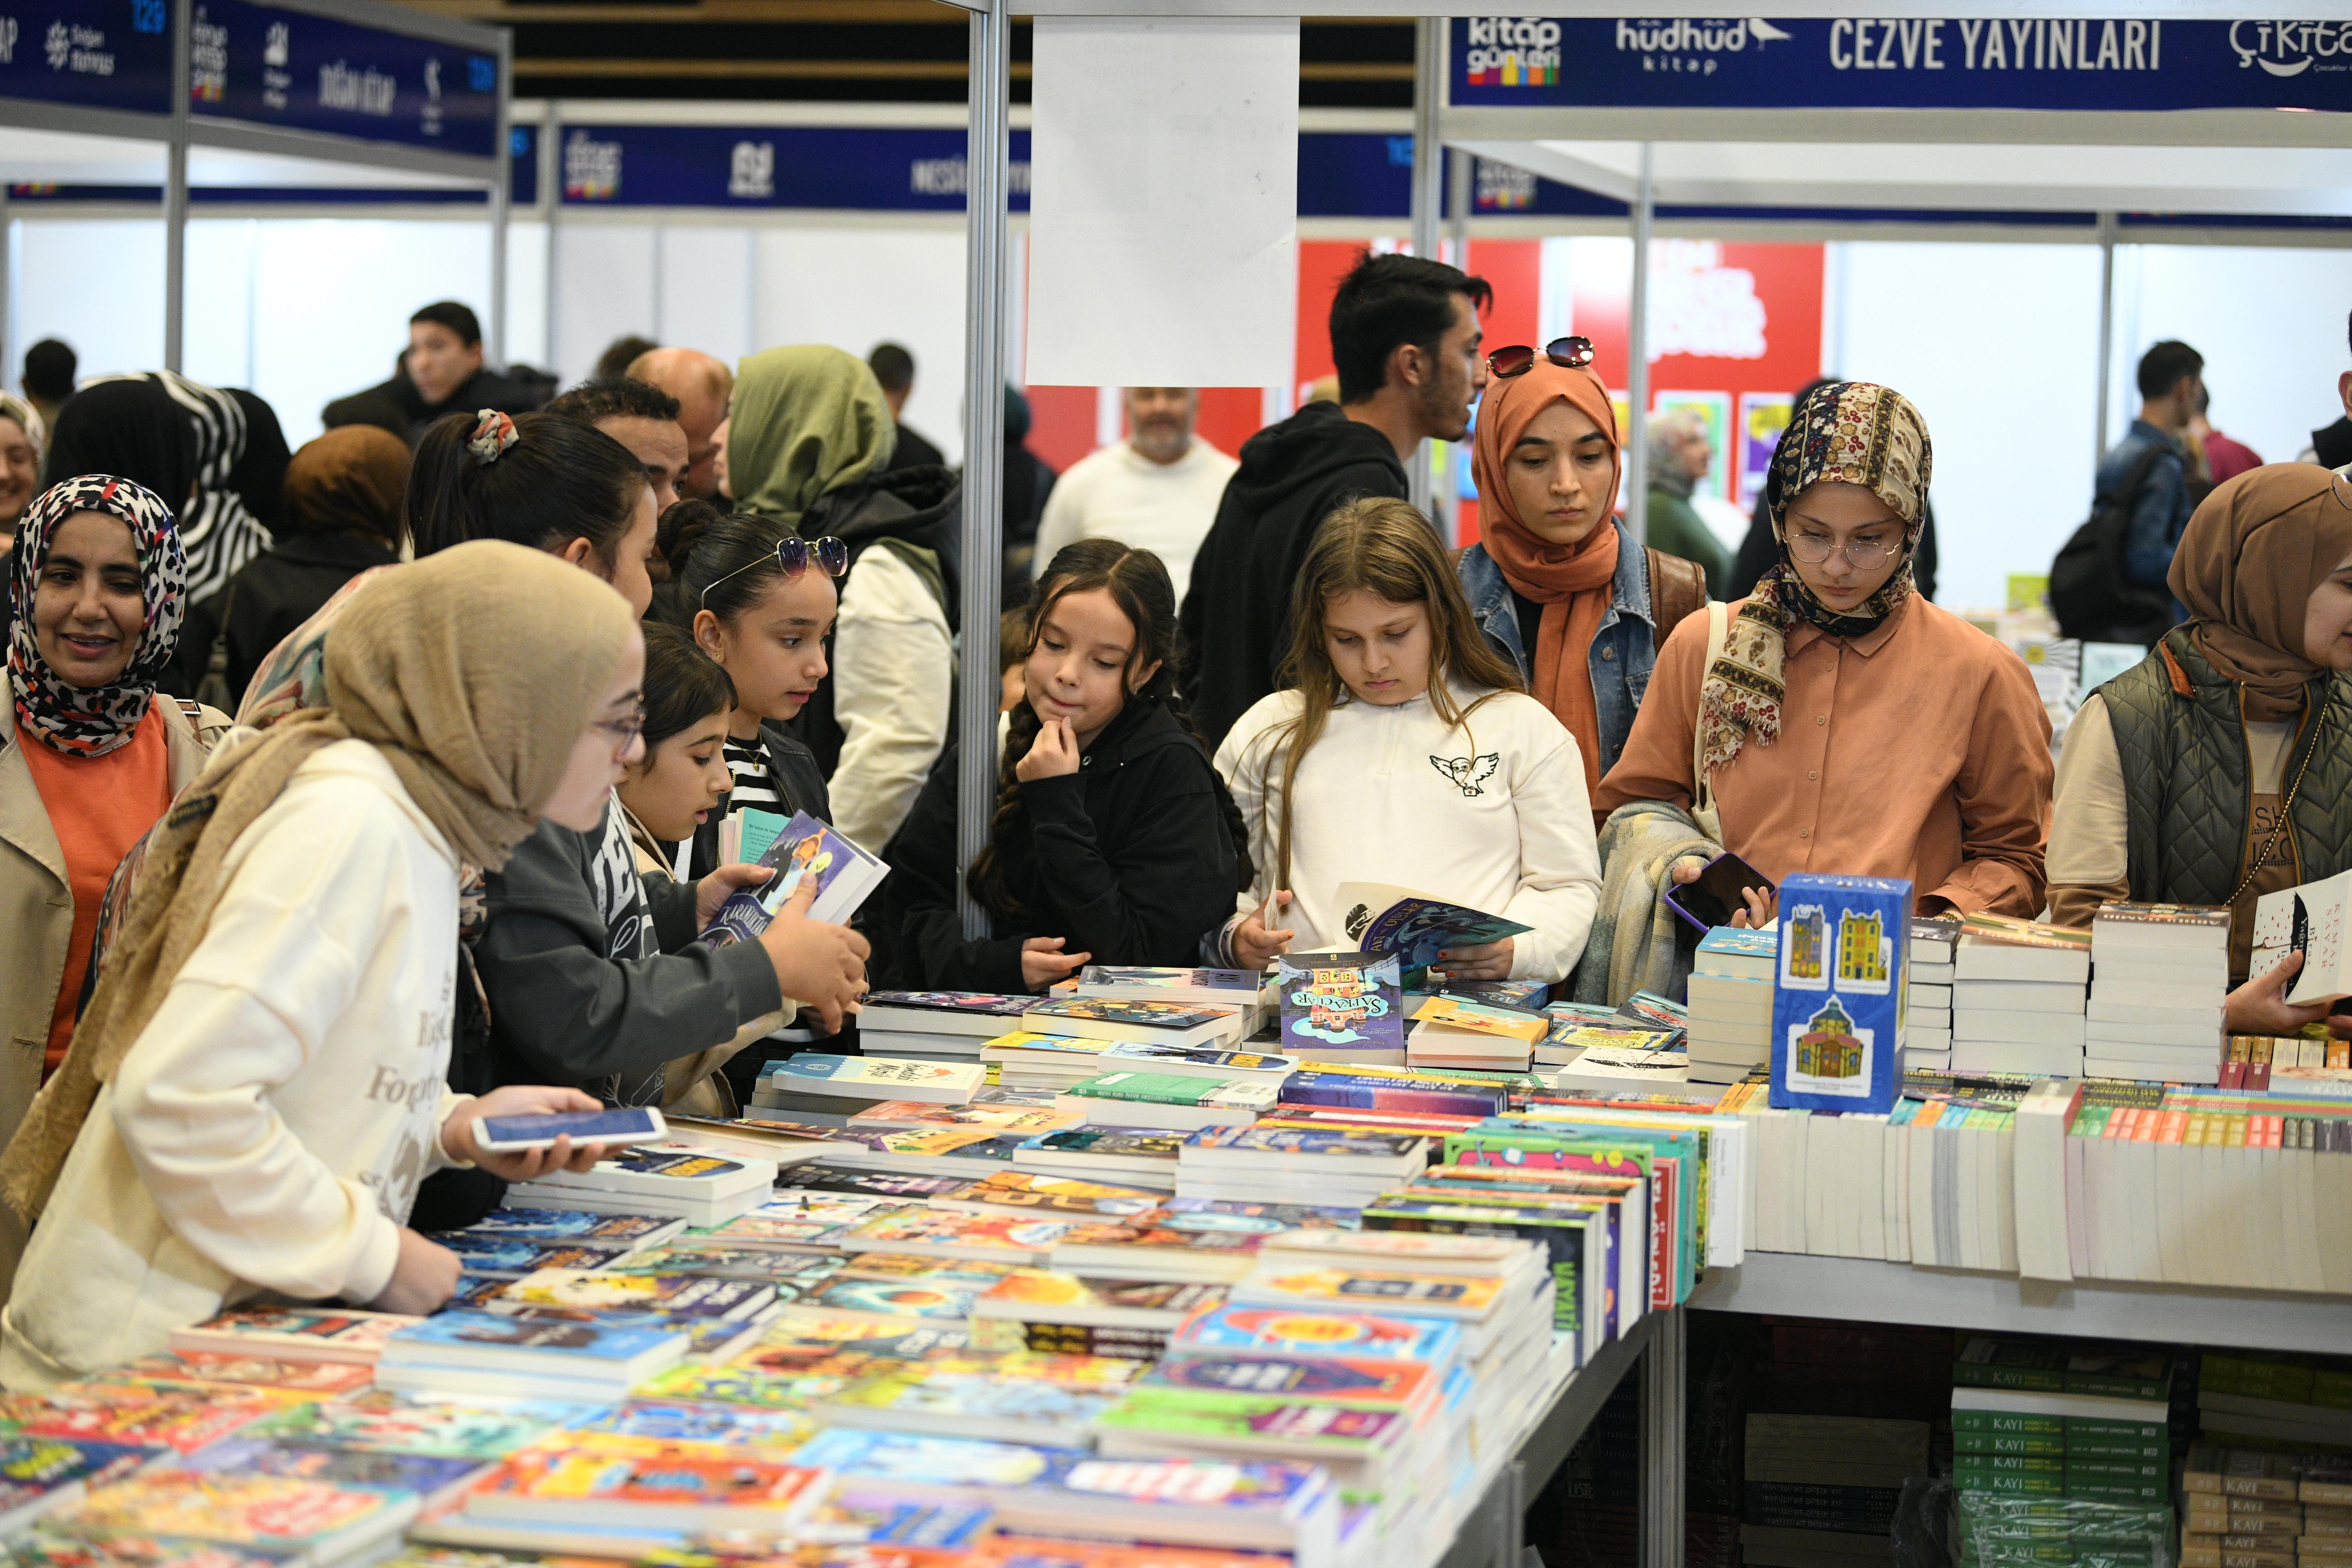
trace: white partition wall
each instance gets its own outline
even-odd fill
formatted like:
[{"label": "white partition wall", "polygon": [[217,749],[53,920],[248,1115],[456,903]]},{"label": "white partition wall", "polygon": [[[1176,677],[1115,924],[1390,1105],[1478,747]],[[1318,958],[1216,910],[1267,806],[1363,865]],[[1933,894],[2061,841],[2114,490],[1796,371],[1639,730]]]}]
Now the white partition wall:
[{"label": "white partition wall", "polygon": [[164,228],[156,218],[20,222],[10,225],[8,342],[20,347],[8,369],[8,383],[13,387],[21,370],[21,347],[48,336],[62,339],[76,348],[83,375],[151,369],[163,361],[163,330]]},{"label": "white partition wall", "polygon": [[1934,443],[1933,494],[1939,549],[1937,601],[1952,608],[2000,606],[2009,573],[2045,571],[2064,540],[2087,514],[2092,486],[2098,308],[2098,251],[2089,246],[1854,242],[1834,246],[1843,283],[1829,301],[1843,319],[1824,322],[1823,341],[1843,344],[1843,362],[1825,370],[1892,386],[1914,399],[1927,419]]}]

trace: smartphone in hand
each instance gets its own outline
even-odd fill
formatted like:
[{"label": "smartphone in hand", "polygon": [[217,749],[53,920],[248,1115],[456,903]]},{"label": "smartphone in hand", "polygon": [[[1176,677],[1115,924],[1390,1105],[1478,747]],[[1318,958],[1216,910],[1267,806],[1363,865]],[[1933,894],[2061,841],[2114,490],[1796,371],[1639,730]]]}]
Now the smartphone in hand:
[{"label": "smartphone in hand", "polygon": [[596,1111],[477,1118],[476,1141],[479,1147],[494,1154],[551,1147],[559,1137],[568,1135],[575,1145],[598,1143],[617,1146],[657,1140],[667,1135],[667,1123],[659,1109],[649,1107],[622,1107]]},{"label": "smartphone in hand", "polygon": [[1665,894],[1666,901],[1682,921],[1691,941],[1716,927],[1729,925],[1735,915],[1746,907],[1742,891],[1752,888],[1769,893],[1775,885],[1736,854],[1726,852],[1708,863],[1694,882],[1671,885]]}]

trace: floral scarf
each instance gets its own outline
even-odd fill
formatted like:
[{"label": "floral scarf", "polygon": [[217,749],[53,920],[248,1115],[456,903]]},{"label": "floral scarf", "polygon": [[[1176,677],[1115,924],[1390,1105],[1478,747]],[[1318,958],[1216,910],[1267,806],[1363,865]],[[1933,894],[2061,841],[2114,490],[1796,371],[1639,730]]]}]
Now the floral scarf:
[{"label": "floral scarf", "polygon": [[[185,559],[171,510],[156,495],[130,480],[90,474],[54,484],[28,507],[20,523],[18,546],[13,554],[14,592],[20,610],[10,637],[7,666],[18,727],[56,751],[89,758],[108,754],[130,741],[176,650],[185,592]],[[99,512],[121,519],[131,530],[138,559],[144,606],[144,630],[130,662],[114,681],[93,689],[72,686],[53,672],[38,650],[31,620],[35,591],[57,528],[76,512]]]},{"label": "floral scarf", "polygon": [[[1797,621],[1807,622],[1832,637],[1860,637],[1877,628],[1913,592],[1913,563],[1925,516],[1931,468],[1931,444],[1924,420],[1910,401],[1890,389],[1870,383],[1839,382],[1817,387],[1796,406],[1775,450],[1763,496],[1780,559],[1764,575],[1729,628],[1724,648],[1702,678],[1699,717],[1701,766],[1709,772],[1730,762],[1748,740],[1769,747],[1779,737],[1784,687],[1785,636]],[[1804,585],[1789,553],[1785,525],[1788,507],[1807,488],[1824,480],[1859,485],[1870,490],[1906,524],[1897,566],[1883,586],[1852,612],[1833,612]]]}]

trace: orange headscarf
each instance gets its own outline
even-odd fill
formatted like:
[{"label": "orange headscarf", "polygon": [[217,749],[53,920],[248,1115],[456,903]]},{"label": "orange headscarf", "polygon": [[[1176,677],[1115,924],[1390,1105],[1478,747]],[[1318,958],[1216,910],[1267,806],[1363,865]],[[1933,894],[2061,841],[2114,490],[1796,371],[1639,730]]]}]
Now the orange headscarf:
[{"label": "orange headscarf", "polygon": [[[1601,382],[1587,369],[1560,367],[1542,356],[1523,376],[1492,381],[1478,412],[1473,444],[1473,473],[1479,497],[1481,533],[1486,548],[1516,593],[1545,606],[1530,664],[1533,695],[1559,719],[1580,743],[1589,789],[1597,789],[1601,752],[1596,704],[1589,670],[1590,646],[1610,605],[1619,554],[1619,533],[1611,519],[1622,466],[1612,404]],[[1506,462],[1537,415],[1561,401],[1585,415],[1610,444],[1612,472],[1608,491],[1597,500],[1601,520],[1581,542],[1570,548],[1547,543],[1522,521],[1507,488]]]}]

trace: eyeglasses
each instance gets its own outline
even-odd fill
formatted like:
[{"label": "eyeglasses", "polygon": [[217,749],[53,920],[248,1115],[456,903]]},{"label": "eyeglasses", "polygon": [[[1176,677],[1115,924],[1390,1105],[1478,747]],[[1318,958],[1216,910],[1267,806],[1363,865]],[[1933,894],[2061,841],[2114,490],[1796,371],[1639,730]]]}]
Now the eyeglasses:
[{"label": "eyeglasses", "polygon": [[[838,538],[828,536],[811,541],[789,535],[778,542],[772,557],[788,578],[798,578],[813,561],[829,576],[838,578],[845,572],[848,563],[846,545]],[[698,604],[706,603],[709,591],[735,576],[764,565],[770,557],[762,556],[709,583],[698,596]]]},{"label": "eyeglasses", "polygon": [[[1490,377],[1504,379],[1523,375],[1535,365],[1539,350],[1528,345],[1515,345],[1499,349],[1487,355],[1486,363]],[[1584,336],[1568,336],[1550,340],[1540,351],[1543,356],[1562,368],[1582,368],[1590,365],[1596,354],[1593,343]]]},{"label": "eyeglasses", "polygon": [[646,710],[641,700],[634,706],[629,716],[617,719],[600,719],[591,721],[592,727],[614,737],[616,754],[625,754],[644,731],[647,721]]},{"label": "eyeglasses", "polygon": [[1826,561],[1832,553],[1843,553],[1851,566],[1860,571],[1874,570],[1898,554],[1902,541],[1881,539],[1851,541],[1841,547],[1829,538],[1793,533],[1788,539],[1788,549],[1796,559],[1806,564],[1819,565]]}]

